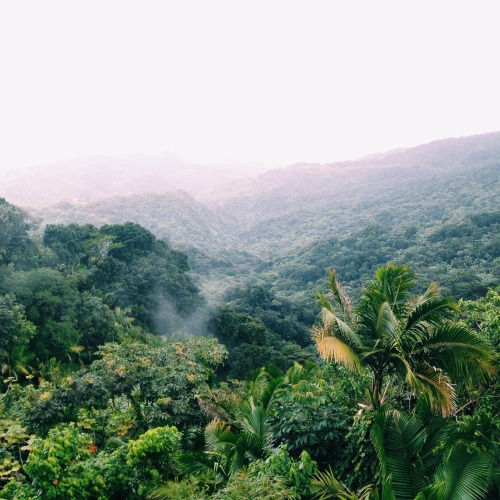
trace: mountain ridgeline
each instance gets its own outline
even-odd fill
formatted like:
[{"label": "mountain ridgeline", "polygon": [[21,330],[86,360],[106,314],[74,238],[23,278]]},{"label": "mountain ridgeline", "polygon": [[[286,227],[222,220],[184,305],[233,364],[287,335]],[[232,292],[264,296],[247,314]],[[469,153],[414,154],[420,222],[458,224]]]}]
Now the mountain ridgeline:
[{"label": "mountain ridgeline", "polygon": [[[42,207],[46,197],[33,195],[29,200],[31,214],[43,223],[117,224],[129,221],[138,223],[188,254],[198,285],[211,297],[218,300],[229,286],[240,286],[247,279],[272,283],[276,292],[289,295],[288,278],[275,280],[275,273],[290,271],[292,280],[306,293],[324,270],[319,267],[335,266],[350,280],[369,276],[378,262],[391,260],[408,261],[425,277],[441,278],[448,290],[457,295],[465,291],[468,297],[475,296],[496,281],[498,262],[498,212],[500,160],[500,132],[476,136],[438,141],[417,147],[373,155],[359,160],[325,165],[313,164],[298,164],[252,176],[242,173],[232,179],[208,168],[204,171],[187,164],[163,163],[155,156],[149,166],[147,157],[137,164],[132,161],[115,164],[103,177],[104,163],[98,162],[100,174],[90,164],[87,182],[88,199],[71,199],[85,167],[81,166],[73,181],[66,176],[64,181],[76,187],[68,187],[68,200]],[[299,260],[303,254],[315,255],[321,247],[325,257],[306,265],[318,267],[311,275]],[[471,286],[460,285],[455,291],[448,276],[471,273]],[[116,196],[115,186],[123,183],[132,178],[123,193],[130,196]],[[44,182],[59,184],[49,168]],[[471,226],[482,219],[489,221],[475,231]],[[91,181],[95,183],[98,195],[91,199]],[[102,196],[109,184],[108,199]],[[429,263],[429,253],[437,260]],[[353,276],[349,266],[357,268]]]}]

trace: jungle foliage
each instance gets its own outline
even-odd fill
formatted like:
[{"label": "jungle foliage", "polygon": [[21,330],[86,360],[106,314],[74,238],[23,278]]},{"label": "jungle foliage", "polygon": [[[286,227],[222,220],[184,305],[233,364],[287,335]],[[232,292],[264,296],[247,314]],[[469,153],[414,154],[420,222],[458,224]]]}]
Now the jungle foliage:
[{"label": "jungle foliage", "polygon": [[[0,497],[5,499],[236,498],[443,499],[483,499],[499,497],[500,394],[497,379],[500,335],[499,292],[496,280],[498,214],[490,211],[437,225],[383,231],[379,226],[315,244],[289,260],[265,264],[257,272],[226,287],[223,304],[209,307],[194,283],[186,255],[175,250],[138,224],[76,225],[46,225],[42,234],[24,211],[0,199],[0,360],[3,376],[0,388]],[[426,278],[435,270],[438,279],[448,274],[442,289]],[[420,268],[401,263],[412,252]],[[326,268],[332,266],[325,285],[317,285]],[[446,245],[456,239],[456,249],[446,255]],[[305,273],[291,272],[302,261]]]}]

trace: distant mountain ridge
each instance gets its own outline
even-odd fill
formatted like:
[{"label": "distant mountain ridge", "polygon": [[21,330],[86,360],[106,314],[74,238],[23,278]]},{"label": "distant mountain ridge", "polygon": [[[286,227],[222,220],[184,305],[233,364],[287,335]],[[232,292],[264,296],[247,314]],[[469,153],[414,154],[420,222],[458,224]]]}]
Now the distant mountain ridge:
[{"label": "distant mountain ridge", "polygon": [[68,222],[117,223],[129,220],[140,223],[173,244],[207,250],[218,248],[248,252],[260,258],[301,247],[317,240],[345,234],[374,223],[388,227],[427,223],[497,208],[500,191],[500,132],[475,136],[442,140],[412,148],[400,149],[351,161],[328,164],[297,164],[256,175],[212,169],[170,158],[137,156],[107,164],[103,158],[64,170],[64,164],[49,170],[51,176],[29,182],[25,179],[15,198],[9,197],[15,183],[1,184],[0,195],[20,204],[22,199],[41,202],[55,195],[45,186],[55,184],[57,197],[69,200],[44,208],[31,210],[47,222]]},{"label": "distant mountain ridge", "polygon": [[89,156],[61,161],[54,164],[18,171],[0,173],[0,195],[15,204],[38,207],[75,199],[88,201],[119,196],[125,196],[149,193],[163,193],[181,190],[201,198],[209,196],[214,189],[225,186],[229,183],[235,183],[249,176],[247,169],[243,168],[238,169],[226,167],[208,167],[189,162],[167,154],[140,154],[125,156]]},{"label": "distant mountain ridge", "polygon": [[373,222],[394,225],[410,224],[453,217],[456,213],[497,208],[500,194],[500,132],[459,139],[448,139],[417,147],[353,161],[324,165],[315,164],[299,165],[264,173],[255,180],[253,188],[246,196],[225,199],[219,207],[240,221],[239,236],[250,249],[264,239],[270,248],[290,247],[290,234],[296,234],[299,246],[318,237],[323,238],[345,233]]}]

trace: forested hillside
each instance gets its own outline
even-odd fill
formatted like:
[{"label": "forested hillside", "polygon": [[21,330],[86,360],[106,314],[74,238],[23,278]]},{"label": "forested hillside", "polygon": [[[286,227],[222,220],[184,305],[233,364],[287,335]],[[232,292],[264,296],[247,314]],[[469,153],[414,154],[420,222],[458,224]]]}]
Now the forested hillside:
[{"label": "forested hillside", "polygon": [[[223,179],[199,180],[204,189],[184,189],[200,171],[188,164],[186,178],[165,171],[157,180],[156,193],[140,191],[155,184],[150,166],[110,168],[109,186],[104,182],[92,201],[58,198],[58,204],[26,210],[0,197],[0,478],[1,499],[61,498],[242,499],[247,497],[290,499],[491,499],[500,497],[500,419],[498,369],[500,338],[500,214],[499,209],[500,133],[443,141],[335,165],[296,165],[225,185]],[[98,169],[85,174],[76,167],[67,176],[57,167],[58,189],[47,191],[45,201],[72,191],[81,182],[82,193],[92,194]],[[30,190],[18,194],[29,205]],[[115,176],[126,171],[131,175],[118,181]]]},{"label": "forested hillside", "polygon": [[220,207],[238,221],[239,240],[247,247],[264,254],[303,245],[318,238],[342,235],[372,224],[379,224],[387,228],[438,221],[461,216],[471,212],[497,209],[500,165],[500,133],[468,138],[440,141],[416,148],[379,155],[356,161],[329,165],[298,165],[260,175],[258,186],[246,196],[237,196]]},{"label": "forested hillside", "polygon": [[129,221],[133,221],[146,227],[158,237],[172,242],[176,245],[188,248],[194,245],[206,249],[220,249],[229,244],[226,222],[223,216],[196,200],[190,195],[182,191],[174,191],[160,194],[141,194],[130,196],[114,197],[96,201],[66,201],[32,212],[41,218],[43,223],[90,223],[98,225],[105,224],[117,224]]},{"label": "forested hillside", "polygon": [[292,294],[302,294],[304,290],[319,289],[323,286],[324,271],[328,266],[337,269],[353,289],[358,291],[363,283],[371,276],[377,267],[387,262],[411,263],[424,283],[433,280],[438,280],[446,294],[466,298],[477,298],[485,293],[487,288],[498,284],[500,275],[500,211],[485,212],[441,222],[394,227],[375,224],[349,234],[322,240],[279,258],[262,267],[262,275],[278,289],[286,290]]},{"label": "forested hillside", "polygon": [[[321,276],[321,267],[335,265],[325,252],[339,252],[333,242],[337,240],[343,249],[356,257],[350,262],[367,278],[378,263],[394,260],[411,263],[420,273],[426,273],[430,265],[424,253],[439,251],[431,266],[433,276],[441,278],[450,293],[456,293],[447,283],[448,277],[458,273],[458,281],[476,283],[469,285],[457,285],[457,295],[474,296],[474,286],[480,292],[495,281],[498,254],[487,249],[496,247],[497,225],[480,228],[480,236],[445,230],[433,243],[428,239],[433,231],[439,232],[440,228],[474,225],[469,216],[495,217],[498,206],[500,159],[500,132],[478,136],[438,141],[418,147],[375,155],[355,161],[328,165],[300,164],[229,183],[223,188],[200,176],[201,193],[194,184],[190,191],[192,195],[170,190],[160,181],[157,186],[167,192],[110,198],[94,201],[72,200],[30,211],[43,223],[114,224],[133,221],[151,230],[154,234],[186,252],[196,273],[195,280],[206,294],[219,300],[227,287],[240,285],[251,276],[258,280],[263,269],[280,269],[321,247],[324,256],[320,265],[315,256],[312,263],[299,262],[290,271],[299,288],[306,293]],[[469,260],[474,261],[473,277],[465,255],[473,250]],[[274,291],[287,293],[296,287],[286,285]],[[306,266],[317,266],[313,276],[307,273]],[[380,234],[380,241],[369,244],[374,233]],[[152,172],[138,168],[146,178]],[[373,253],[367,257],[368,245],[373,246]],[[211,185],[213,194],[207,197],[207,190]],[[352,272],[345,270],[350,282]]]}]

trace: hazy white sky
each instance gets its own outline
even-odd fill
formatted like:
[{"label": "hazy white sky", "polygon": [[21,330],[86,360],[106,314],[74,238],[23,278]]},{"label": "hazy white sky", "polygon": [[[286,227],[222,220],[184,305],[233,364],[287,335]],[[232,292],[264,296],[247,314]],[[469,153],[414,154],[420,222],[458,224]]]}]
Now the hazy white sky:
[{"label": "hazy white sky", "polygon": [[0,4],[0,170],[85,154],[171,151],[186,158],[204,162],[246,161],[282,164],[304,161],[328,162],[442,138],[500,130],[500,1],[404,1],[226,0],[130,1],[120,0],[42,1],[4,0]]}]

